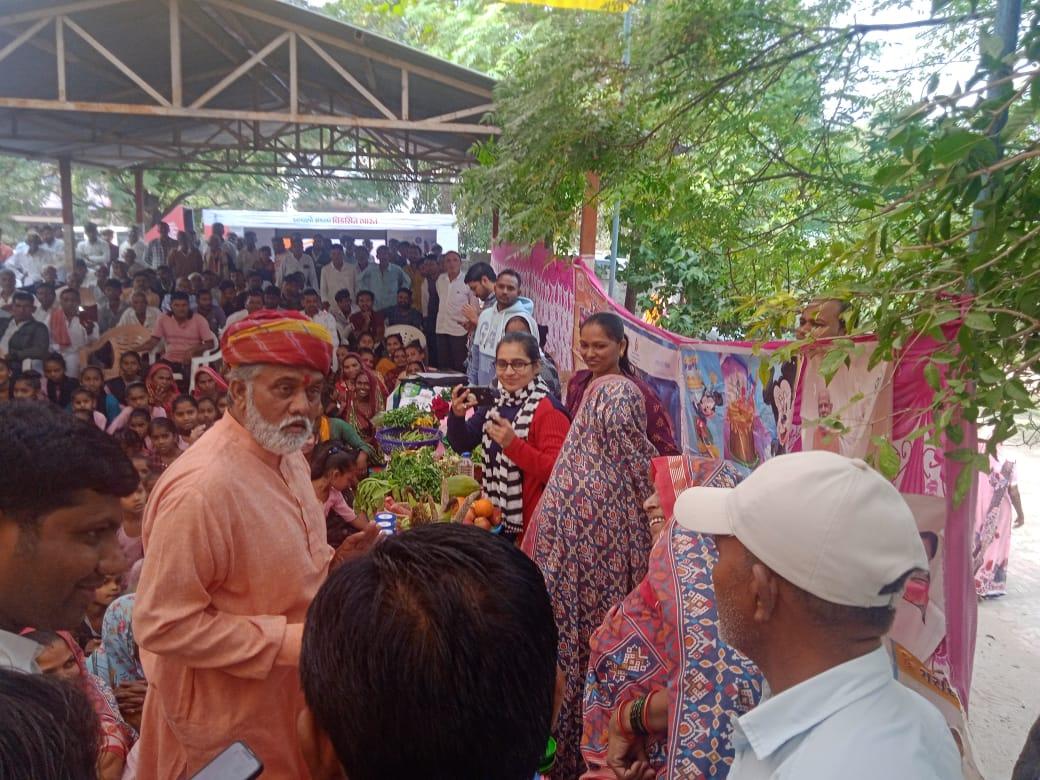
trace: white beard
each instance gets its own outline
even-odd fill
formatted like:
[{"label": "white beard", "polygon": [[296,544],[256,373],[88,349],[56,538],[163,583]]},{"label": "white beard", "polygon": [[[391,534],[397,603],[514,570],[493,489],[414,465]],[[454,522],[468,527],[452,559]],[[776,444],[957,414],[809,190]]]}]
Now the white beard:
[{"label": "white beard", "polygon": [[[245,427],[261,447],[274,454],[284,456],[299,451],[312,438],[312,420],[302,416],[290,416],[275,425],[264,419],[255,405],[252,385],[247,382],[246,393],[246,412]],[[305,430],[297,432],[286,430],[287,426],[301,424],[305,426]]]}]

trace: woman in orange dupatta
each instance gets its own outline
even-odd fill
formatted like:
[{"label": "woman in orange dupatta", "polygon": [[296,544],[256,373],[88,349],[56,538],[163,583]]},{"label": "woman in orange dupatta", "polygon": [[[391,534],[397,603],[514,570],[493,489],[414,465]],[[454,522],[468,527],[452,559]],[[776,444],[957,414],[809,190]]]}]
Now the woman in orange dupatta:
[{"label": "woman in orange dupatta", "polygon": [[163,408],[168,416],[172,417],[172,403],[180,393],[175,381],[173,372],[170,366],[160,362],[152,366],[146,375],[145,384],[149,394],[150,406]]}]

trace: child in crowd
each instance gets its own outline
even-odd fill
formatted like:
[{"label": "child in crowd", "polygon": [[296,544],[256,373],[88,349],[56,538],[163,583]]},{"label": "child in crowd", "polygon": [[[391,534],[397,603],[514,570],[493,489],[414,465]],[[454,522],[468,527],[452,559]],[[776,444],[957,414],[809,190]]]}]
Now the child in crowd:
[{"label": "child in crowd", "polygon": [[44,391],[48,400],[62,408],[69,408],[72,400],[72,392],[80,386],[78,381],[66,375],[66,363],[64,357],[58,353],[51,353],[44,361],[43,365],[45,378]]},{"label": "child in crowd", "polygon": [[219,396],[216,400],[216,403],[218,411],[218,419],[222,418],[227,411],[229,403],[227,394]]},{"label": "child in crowd", "polygon": [[374,371],[376,363],[375,354],[371,348],[360,347],[357,354],[358,354],[364,367],[370,371]]},{"label": "child in crowd", "polygon": [[87,366],[81,370],[80,379],[81,386],[92,393],[95,399],[95,410],[105,416],[107,426],[119,415],[120,405],[116,398],[105,389],[103,373],[100,368],[93,366]]},{"label": "child in crowd", "polygon": [[375,352],[376,341],[374,337],[371,333],[363,333],[358,336],[357,343],[359,351],[366,349]]},{"label": "child in crowd", "polygon": [[104,572],[104,581],[94,592],[94,598],[87,608],[86,614],[80,626],[73,634],[82,651],[88,655],[94,651],[100,643],[102,622],[105,611],[108,607],[122,592],[121,578],[122,573],[111,572]]},{"label": "child in crowd", "polygon": [[8,360],[4,357],[0,357],[0,404],[10,400],[13,389],[13,384],[11,368]]},{"label": "child in crowd", "polygon": [[25,371],[12,383],[11,394],[11,399],[30,400],[46,400],[42,393],[41,384],[42,377],[38,372],[30,370],[31,371]]},{"label": "child in crowd", "polygon": [[198,422],[208,430],[220,416],[220,415],[215,399],[208,397],[203,397],[198,400]]},{"label": "child in crowd", "polygon": [[140,435],[129,428],[125,428],[112,436],[119,444],[124,453],[128,457],[132,457],[145,455],[145,446],[144,441]]},{"label": "child in crowd", "polygon": [[96,404],[94,395],[88,390],[84,388],[77,388],[72,392],[71,399],[71,409],[73,414],[86,422],[93,423],[101,430],[105,430],[106,423],[105,416],[101,413],[95,410]]},{"label": "child in crowd", "polygon": [[167,416],[164,408],[160,406],[151,406],[149,393],[144,383],[136,382],[128,386],[126,390],[127,405],[110,425],[106,431],[110,434],[115,433],[127,426],[130,416],[134,410],[141,410],[147,412],[150,418],[163,418]]},{"label": "child in crowd", "polygon": [[376,370],[389,382],[390,377],[394,374],[398,367],[393,357],[398,350],[402,350],[404,346],[401,337],[396,334],[387,335],[384,342],[384,354],[379,360],[376,365]]},{"label": "child in crowd", "polygon": [[342,366],[345,359],[350,353],[350,347],[346,344],[341,344],[336,347],[336,366]]},{"label": "child in crowd", "polygon": [[173,401],[171,406],[173,422],[178,434],[178,445],[182,451],[196,441],[205,433],[206,427],[199,422],[198,415],[198,402],[192,397],[188,395],[180,395]]},{"label": "child in crowd", "polygon": [[41,630],[24,631],[24,636],[43,646],[35,661],[44,675],[56,678],[81,690],[90,702],[98,718],[100,729],[100,758],[97,769],[97,777],[101,780],[118,780],[122,777],[127,756],[135,740],[135,736],[122,717],[111,688],[102,680],[87,671],[84,657],[79,648],[66,632],[55,633]]},{"label": "child in crowd", "polygon": [[343,496],[343,491],[355,489],[360,476],[367,473],[367,455],[363,452],[347,447],[341,442],[333,440],[316,445],[310,455],[312,485],[319,500],[323,503],[326,516],[328,544],[337,549],[346,537],[367,527],[369,519],[356,515]]},{"label": "child in crowd", "polygon": [[126,405],[126,391],[130,384],[143,381],[141,359],[137,352],[130,351],[122,354],[119,363],[119,376],[107,382],[107,390],[117,401],[121,405]]},{"label": "child in crowd", "polygon": [[131,457],[131,461],[142,483],[145,485],[146,489],[150,491],[154,482],[154,474],[151,468],[151,458],[147,454],[143,455],[136,455]]},{"label": "child in crowd", "polygon": [[142,539],[142,519],[148,496],[148,489],[143,478],[134,493],[120,499],[122,514],[122,525],[117,532],[117,540],[124,554],[127,568],[121,580],[121,586],[124,591],[129,587],[130,574],[136,564],[143,559],[144,555]]},{"label": "child in crowd", "polygon": [[174,425],[168,418],[153,418],[150,423],[149,432],[153,453],[151,467],[154,472],[161,473],[183,452],[178,445],[178,436]]},{"label": "child in crowd", "polygon": [[[405,350],[408,363],[408,369],[409,373],[415,373],[419,371],[426,371],[427,352],[419,340],[415,340],[408,344]],[[420,367],[413,372],[412,364],[416,364]]]}]

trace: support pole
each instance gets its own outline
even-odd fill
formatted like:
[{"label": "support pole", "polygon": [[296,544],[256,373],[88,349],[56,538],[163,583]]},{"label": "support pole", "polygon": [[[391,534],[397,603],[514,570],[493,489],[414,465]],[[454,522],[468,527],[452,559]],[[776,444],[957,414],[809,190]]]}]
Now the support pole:
[{"label": "support pole", "polygon": [[[610,266],[608,286],[608,294],[610,298],[614,298],[616,285],[620,222],[620,214],[621,204],[620,199],[615,202],[612,218]],[[624,46],[622,58],[623,69],[627,69],[631,58],[632,9],[631,5],[625,13],[623,24],[623,34]]]},{"label": "support pole", "polygon": [[71,170],[71,159],[63,156],[59,161],[60,189],[66,271],[67,276],[71,276],[73,269],[74,261],[75,243]]},{"label": "support pole", "polygon": [[598,209],[597,200],[600,187],[599,175],[588,171],[586,175],[586,186],[584,202],[581,212],[579,239],[579,255],[583,258],[594,258],[595,252],[598,215]]},{"label": "support pole", "polygon": [[497,242],[500,230],[500,214],[498,208],[492,210],[492,219],[491,232],[492,246]]},{"label": "support pole", "polygon": [[[142,239],[147,229],[145,225],[144,193],[143,176],[143,169],[139,168],[134,168],[134,175],[135,213],[135,223],[138,229],[139,234]],[[143,258],[138,259],[143,262]]]}]

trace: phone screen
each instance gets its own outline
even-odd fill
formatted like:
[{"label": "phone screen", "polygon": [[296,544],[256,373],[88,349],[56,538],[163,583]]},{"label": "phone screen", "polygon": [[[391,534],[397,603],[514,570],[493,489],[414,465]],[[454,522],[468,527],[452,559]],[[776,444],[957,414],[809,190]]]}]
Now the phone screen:
[{"label": "phone screen", "polygon": [[263,764],[253,751],[243,742],[237,741],[224,750],[199,772],[192,780],[253,780],[261,775],[263,771]]}]

